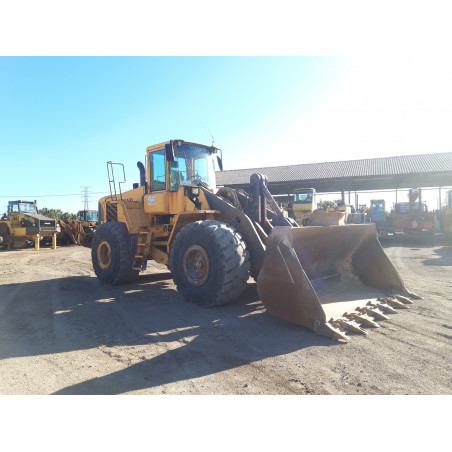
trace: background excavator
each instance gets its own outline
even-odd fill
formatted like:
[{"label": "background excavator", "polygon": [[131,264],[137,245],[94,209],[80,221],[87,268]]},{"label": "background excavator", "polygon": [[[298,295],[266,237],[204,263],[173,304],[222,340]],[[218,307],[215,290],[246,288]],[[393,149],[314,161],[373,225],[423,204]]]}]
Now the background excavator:
[{"label": "background excavator", "polygon": [[[409,292],[379,243],[374,224],[358,224],[301,227],[293,220],[284,216],[267,187],[267,178],[260,174],[252,174],[248,191],[216,186],[214,156],[220,152],[217,148],[179,140],[174,140],[146,148],[145,166],[139,161],[140,182],[124,193],[120,185],[126,182],[123,164],[108,162],[107,167],[111,194],[99,200],[99,226],[93,238],[91,252],[93,268],[98,278],[106,284],[121,284],[135,279],[151,260],[167,265],[171,271],[177,289],[186,300],[201,306],[214,306],[233,300],[243,292],[250,276],[256,280],[258,293],[268,311],[279,318],[313,329],[316,333],[338,339],[348,340],[347,332],[366,334],[365,326],[379,327],[377,320],[388,318],[388,313],[407,307],[417,295]],[[217,155],[218,167],[222,170],[222,159]],[[120,172],[119,180],[115,176],[115,170]]]}]

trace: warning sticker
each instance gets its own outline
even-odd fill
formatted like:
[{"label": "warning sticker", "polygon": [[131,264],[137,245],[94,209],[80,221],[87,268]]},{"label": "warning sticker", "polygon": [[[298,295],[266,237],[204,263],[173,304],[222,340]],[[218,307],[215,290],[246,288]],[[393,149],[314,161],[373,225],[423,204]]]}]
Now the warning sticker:
[{"label": "warning sticker", "polygon": [[155,200],[155,196],[148,196],[148,205],[154,205],[156,204]]}]

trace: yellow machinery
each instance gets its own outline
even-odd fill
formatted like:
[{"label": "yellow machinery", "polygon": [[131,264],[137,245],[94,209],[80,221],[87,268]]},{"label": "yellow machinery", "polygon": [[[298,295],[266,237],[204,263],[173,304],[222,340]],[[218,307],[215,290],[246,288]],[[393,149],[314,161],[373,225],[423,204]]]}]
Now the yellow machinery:
[{"label": "yellow machinery", "polygon": [[341,212],[343,213],[344,223],[348,223],[348,217],[352,212],[351,206],[347,205],[346,205],[342,202],[338,201],[334,207],[329,207],[327,208],[327,212]]},{"label": "yellow machinery", "polygon": [[60,228],[55,219],[44,216],[38,213],[36,202],[18,200],[16,201],[9,201],[7,213],[3,215],[0,221],[0,246],[8,249],[25,247],[33,242],[38,250],[41,243],[52,243],[52,247],[56,248],[56,235],[60,232]]},{"label": "yellow machinery", "polygon": [[441,229],[446,235],[449,240],[452,240],[452,190],[447,191],[447,204],[443,210],[441,211],[440,218]]},{"label": "yellow machinery", "polygon": [[60,242],[63,244],[71,241],[73,244],[85,246],[90,248],[94,234],[98,226],[98,212],[95,210],[82,210],[77,212],[77,219],[75,220],[69,219],[64,221],[60,219],[60,223],[62,230],[60,237]]},{"label": "yellow machinery", "polygon": [[[405,307],[416,295],[409,292],[378,241],[374,224],[300,227],[285,217],[267,188],[267,178],[260,174],[252,174],[247,191],[215,186],[214,157],[218,149],[181,140],[174,140],[146,148],[145,166],[139,161],[140,183],[124,193],[120,186],[125,183],[124,165],[107,162],[110,190],[110,195],[99,200],[99,226],[93,238],[91,254],[94,271],[100,280],[108,284],[119,284],[134,280],[150,259],[168,266],[178,290],[186,300],[201,306],[213,306],[236,299],[245,288],[250,275],[257,280],[257,288],[262,302],[270,313],[285,320],[313,329],[316,333],[340,339],[348,339],[347,332],[365,333],[364,325],[378,326],[376,320],[388,318],[386,313],[394,311],[394,307]],[[222,166],[221,158],[217,156],[220,170]],[[120,171],[119,181],[114,173]]]},{"label": "yellow machinery", "polygon": [[301,226],[307,225],[309,218],[313,211],[317,209],[316,193],[315,189],[311,188],[300,188],[294,190],[293,195],[292,205],[293,219]]}]

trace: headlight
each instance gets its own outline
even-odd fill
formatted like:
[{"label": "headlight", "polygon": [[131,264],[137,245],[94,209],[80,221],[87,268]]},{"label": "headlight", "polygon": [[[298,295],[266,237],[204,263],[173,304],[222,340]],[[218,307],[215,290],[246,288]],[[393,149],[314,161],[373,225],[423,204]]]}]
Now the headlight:
[{"label": "headlight", "polygon": [[199,187],[191,187],[191,194],[195,196],[199,196],[200,190],[199,192]]}]

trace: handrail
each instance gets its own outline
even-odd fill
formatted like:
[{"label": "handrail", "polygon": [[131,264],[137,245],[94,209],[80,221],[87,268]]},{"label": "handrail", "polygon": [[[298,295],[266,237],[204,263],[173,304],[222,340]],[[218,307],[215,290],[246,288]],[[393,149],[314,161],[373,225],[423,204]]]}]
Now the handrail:
[{"label": "handrail", "polygon": [[[126,179],[124,165],[121,163],[117,163],[109,161],[107,163],[107,169],[109,185],[111,198],[113,200],[117,200],[118,198],[118,194],[116,190],[116,183],[114,173],[114,169],[113,165],[119,165],[122,167],[123,173],[123,180],[119,182],[118,183],[119,193],[121,201],[122,199],[122,195],[121,184],[126,182]],[[114,191],[114,195],[113,197],[113,193]],[[113,185],[113,190],[112,188]]]}]

